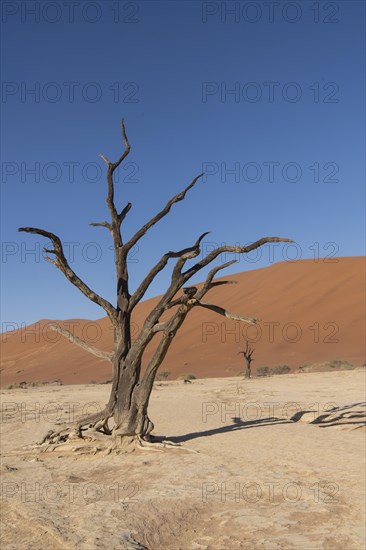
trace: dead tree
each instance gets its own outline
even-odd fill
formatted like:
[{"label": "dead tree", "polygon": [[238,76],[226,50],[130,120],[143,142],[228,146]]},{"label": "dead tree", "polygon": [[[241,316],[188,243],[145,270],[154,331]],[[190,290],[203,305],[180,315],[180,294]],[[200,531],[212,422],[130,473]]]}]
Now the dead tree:
[{"label": "dead tree", "polygon": [[[43,442],[59,443],[68,440],[71,431],[82,438],[86,429],[109,435],[110,448],[128,449],[151,439],[150,435],[154,426],[148,415],[148,404],[157,370],[162,363],[174,338],[191,310],[196,307],[205,308],[229,319],[255,324],[257,319],[229,313],[225,308],[203,301],[204,296],[213,288],[233,282],[223,280],[215,281],[214,277],[221,270],[233,264],[236,259],[219,265],[210,270],[203,285],[186,287],[187,282],[194,276],[224,253],[247,253],[267,243],[292,242],[288,239],[276,237],[264,237],[246,246],[220,246],[198,261],[190,262],[200,255],[200,244],[208,232],[203,233],[194,244],[180,250],[166,252],[150,270],[131,295],[130,290],[127,258],[130,251],[150,229],[169,213],[173,205],[183,200],[203,174],[197,175],[186,188],[168,201],[165,206],[133,235],[125,239],[121,226],[132,206],[129,201],[120,211],[115,203],[114,194],[115,190],[114,175],[117,169],[130,153],[131,148],[122,119],[121,127],[125,150],[117,161],[113,162],[104,155],[100,155],[107,165],[107,202],[111,220],[89,224],[94,227],[102,227],[110,232],[114,244],[116,276],[116,303],[112,304],[89,287],[73,270],[66,257],[61,239],[55,233],[32,227],[22,227],[19,231],[40,235],[51,241],[52,247],[44,248],[45,258],[61,271],[70,283],[74,285],[90,300],[103,308],[113,326],[114,340],[113,351],[107,352],[97,349],[65,329],[54,324],[52,328],[85,350],[112,363],[113,379],[110,397],[102,412],[80,420],[75,427],[48,433]],[[175,261],[169,286],[145,320],[136,339],[131,341],[131,315],[156,277],[167,265],[170,259]],[[142,361],[146,348],[154,338],[156,342],[155,351],[143,370]],[[115,422],[113,428],[108,424],[111,419]]]},{"label": "dead tree", "polygon": [[251,369],[252,355],[254,351],[254,348],[250,348],[249,343],[250,342],[246,341],[246,349],[243,351],[239,352],[239,354],[243,354],[246,363],[246,367],[245,378],[251,379]]}]

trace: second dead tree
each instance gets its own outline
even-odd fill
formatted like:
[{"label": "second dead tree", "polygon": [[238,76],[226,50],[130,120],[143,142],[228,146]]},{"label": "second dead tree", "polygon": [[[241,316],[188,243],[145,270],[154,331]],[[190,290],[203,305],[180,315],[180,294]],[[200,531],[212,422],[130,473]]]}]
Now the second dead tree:
[{"label": "second dead tree", "polygon": [[246,367],[245,378],[250,379],[251,377],[251,369],[252,355],[254,351],[254,348],[251,348],[248,341],[246,341],[246,349],[243,351],[239,352],[239,354],[243,354],[246,363]]}]

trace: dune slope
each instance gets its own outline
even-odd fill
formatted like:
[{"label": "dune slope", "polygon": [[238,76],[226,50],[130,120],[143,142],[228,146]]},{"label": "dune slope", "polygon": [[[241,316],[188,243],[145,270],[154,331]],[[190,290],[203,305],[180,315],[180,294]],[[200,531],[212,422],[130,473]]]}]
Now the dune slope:
[{"label": "dune slope", "polygon": [[[295,368],[305,363],[317,363],[337,359],[348,361],[357,367],[365,362],[365,313],[364,298],[365,262],[363,257],[335,258],[331,263],[321,259],[317,262],[310,260],[277,263],[269,267],[224,277],[238,281],[237,285],[225,285],[212,290],[206,297],[206,301],[223,306],[230,311],[261,319],[257,327],[227,319],[203,308],[196,308],[191,312],[172,345],[161,369],[170,371],[172,379],[184,373],[192,373],[197,377],[235,376],[244,370],[243,356],[239,354],[247,337],[255,348],[253,370],[261,366],[288,365]],[[52,381],[59,379],[68,384],[108,380],[111,376],[110,364],[91,355],[48,329],[49,320],[43,320],[31,326],[3,334],[1,346],[1,371],[2,385],[24,381]],[[60,323],[102,350],[110,350],[112,345],[112,330],[107,317],[96,321],[76,319]],[[142,303],[136,308],[133,320],[133,336],[136,337],[144,319],[159,298],[153,298]],[[149,358],[153,348],[146,353]]]}]

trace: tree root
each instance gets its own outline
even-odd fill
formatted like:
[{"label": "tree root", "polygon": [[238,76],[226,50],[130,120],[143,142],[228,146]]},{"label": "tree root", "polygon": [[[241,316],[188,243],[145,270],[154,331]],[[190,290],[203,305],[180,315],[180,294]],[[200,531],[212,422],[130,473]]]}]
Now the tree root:
[{"label": "tree root", "polygon": [[147,435],[129,434],[119,434],[117,430],[109,429],[108,422],[113,414],[104,410],[103,412],[81,419],[75,423],[62,425],[59,430],[49,430],[42,439],[34,445],[28,446],[23,449],[38,453],[54,452],[82,454],[94,454],[104,451],[107,455],[113,452],[117,454],[126,453],[142,450],[142,451],[163,452],[170,449],[174,449],[194,453],[199,452],[187,447],[182,447],[180,443],[175,443],[165,439]]},{"label": "tree root", "polygon": [[27,454],[54,453],[78,455],[94,455],[98,453],[102,453],[106,456],[113,453],[118,454],[128,454],[134,452],[144,451],[162,453],[171,450],[175,450],[198,454],[199,452],[195,450],[167,440],[157,441],[153,442],[138,435],[124,436],[113,437],[113,431],[111,437],[92,428],[83,431],[83,437],[79,438],[75,432],[54,436],[57,440],[48,440],[41,444],[29,445],[10,454]]},{"label": "tree root", "polygon": [[149,450],[157,452],[163,452],[163,449],[168,449],[172,448],[175,449],[189,452],[199,454],[196,450],[186,447],[182,447],[180,443],[175,443],[171,441],[167,440],[155,441],[150,441],[145,439],[141,437],[138,437],[136,443],[137,448],[145,451],[149,451]]},{"label": "tree root", "polygon": [[72,424],[65,424],[58,430],[49,430],[38,444],[40,446],[47,446],[47,447],[60,444],[70,440],[84,440],[101,441],[107,436],[112,435],[108,425],[108,421],[112,416],[112,412],[106,411],[102,411],[102,412],[83,418]]}]

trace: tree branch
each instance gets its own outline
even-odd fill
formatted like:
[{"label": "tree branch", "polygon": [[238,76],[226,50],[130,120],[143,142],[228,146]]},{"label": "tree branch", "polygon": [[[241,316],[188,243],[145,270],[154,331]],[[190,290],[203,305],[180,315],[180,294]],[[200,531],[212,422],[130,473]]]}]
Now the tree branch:
[{"label": "tree branch", "polygon": [[132,205],[131,203],[127,203],[127,204],[123,209],[118,216],[118,219],[120,223],[121,224],[125,218],[130,209],[131,209]]},{"label": "tree branch", "polygon": [[131,207],[131,203],[128,203],[122,211],[118,213],[114,200],[114,172],[128,155],[130,153],[131,147],[127,135],[123,119],[121,119],[121,128],[125,149],[121,156],[117,161],[113,163],[104,155],[100,155],[106,163],[108,168],[107,178],[108,184],[108,191],[106,201],[110,212],[111,218],[110,229],[113,239],[116,258],[117,298],[117,307],[122,311],[127,311],[130,297],[128,286],[127,250],[123,249],[123,242],[121,232],[121,224]]},{"label": "tree branch", "polygon": [[[289,239],[285,239],[278,237],[266,237],[250,245],[242,247],[238,246],[224,246],[217,248],[199,262],[185,272],[181,272],[182,267],[189,257],[194,257],[199,254],[199,249],[179,258],[174,268],[170,286],[150,313],[146,318],[139,335],[133,344],[131,353],[140,356],[150,341],[154,333],[153,328],[158,322],[164,311],[174,306],[181,305],[183,302],[184,295],[173,301],[173,299],[179,289],[196,273],[215,259],[220,254],[226,252],[248,252],[265,244],[271,242],[294,242]],[[230,319],[242,321],[254,324],[257,319],[232,314],[219,306],[204,303],[199,301],[197,297],[201,298],[208,290],[206,287],[204,291],[198,291],[191,300],[190,307],[196,305],[210,309]],[[209,289],[213,277],[218,271],[234,262],[227,262],[227,263],[217,267],[210,271],[207,277]]]},{"label": "tree branch", "polygon": [[137,231],[133,237],[123,246],[128,251],[137,243],[140,238],[144,236],[147,231],[161,219],[168,214],[171,208],[174,203],[182,201],[185,197],[187,192],[195,185],[198,179],[202,177],[203,173],[194,178],[194,180],[183,191],[179,193],[169,200],[163,209],[141,228]]},{"label": "tree branch", "polygon": [[246,347],[245,351],[238,352],[238,354],[243,354],[245,358],[251,360],[252,355],[254,351],[254,348],[250,348],[249,343],[250,342],[246,341]]},{"label": "tree branch", "polygon": [[142,384],[148,383],[152,384],[156,373],[166,354],[177,332],[182,325],[192,305],[186,300],[167,322],[157,325],[156,331],[163,331],[162,337],[157,347],[146,368]]},{"label": "tree branch", "polygon": [[119,160],[114,163],[113,164],[113,171],[119,167],[119,166],[127,156],[130,152],[131,148],[127,135],[125,128],[124,121],[123,117],[121,120],[121,129],[125,147],[125,150],[119,159]]},{"label": "tree branch", "polygon": [[111,231],[112,229],[111,224],[105,221],[104,222],[100,222],[90,223],[89,225],[93,227],[105,227],[109,230]]},{"label": "tree branch", "polygon": [[231,313],[225,309],[219,306],[203,302],[197,300],[195,304],[194,305],[200,306],[204,308],[209,309],[217,313],[226,317],[231,320],[241,321],[246,322],[251,324],[255,324],[259,320],[251,317],[247,317]]},{"label": "tree branch", "polygon": [[108,169],[108,173],[107,177],[108,183],[108,192],[106,200],[111,216],[112,223],[111,224],[115,247],[116,249],[123,244],[120,233],[120,227],[122,220],[118,214],[114,201],[114,183],[113,176],[114,172],[127,156],[130,152],[131,148],[126,132],[123,118],[121,121],[121,127],[125,148],[124,152],[118,160],[113,164],[107,157],[100,153],[101,158],[106,162]]},{"label": "tree branch", "polygon": [[267,243],[288,242],[292,243],[294,241],[290,239],[278,237],[264,237],[247,246],[233,246],[225,245],[218,248],[210,252],[207,256],[190,268],[183,274],[186,282],[190,278],[196,273],[209,264],[218,256],[223,253],[247,253],[260,247]]},{"label": "tree branch", "polygon": [[200,252],[200,244],[204,237],[208,235],[210,232],[205,232],[198,238],[195,244],[191,247],[186,248],[176,252],[171,251],[164,254],[157,264],[152,268],[148,274],[143,280],[132,296],[131,295],[129,310],[131,311],[142,298],[148,288],[159,272],[161,272],[167,264],[170,258],[181,258],[185,261],[190,258],[193,253],[196,257]]},{"label": "tree branch", "polygon": [[86,342],[69,331],[58,325],[50,324],[52,325],[48,325],[48,328],[60,334],[65,337],[71,342],[77,345],[92,354],[103,359],[105,359],[111,362],[112,361],[113,353],[104,351],[92,346]]},{"label": "tree branch", "polygon": [[18,229],[19,232],[25,232],[40,235],[47,238],[52,241],[54,248],[51,250],[44,248],[45,252],[51,253],[55,255],[57,259],[53,259],[48,257],[44,258],[54,264],[66,277],[71,283],[75,286],[88,298],[93,302],[97,304],[104,309],[113,323],[115,323],[116,315],[116,309],[106,300],[90,289],[76,274],[70,267],[64,254],[62,242],[58,236],[50,232],[41,229],[28,227]]},{"label": "tree branch", "polygon": [[221,307],[210,304],[199,302],[196,298],[192,297],[197,291],[196,287],[187,287],[180,299],[180,306],[171,318],[164,323],[159,323],[154,326],[151,332],[163,332],[162,337],[157,347],[146,368],[142,382],[142,388],[148,385],[152,386],[156,373],[166,354],[177,332],[182,325],[189,311],[196,305],[207,308],[227,317],[229,319],[242,321],[254,324],[256,323],[256,319],[233,314]]},{"label": "tree branch", "polygon": [[164,322],[166,323],[158,323],[155,325],[154,326],[152,330],[155,333],[165,331],[168,326],[168,322]]},{"label": "tree branch", "polygon": [[238,284],[238,281],[234,280],[225,280],[221,281],[215,281],[211,283],[210,288],[214,288],[214,287],[226,284]]},{"label": "tree branch", "polygon": [[[237,262],[237,260],[232,260],[230,261],[215,267],[208,273],[206,280],[203,286],[198,292],[195,296],[198,300],[199,300],[212,288],[214,284],[212,281],[217,272],[230,266]],[[220,283],[220,282],[215,283],[216,285],[229,283],[229,281],[225,281]]]},{"label": "tree branch", "polygon": [[256,324],[257,319],[234,314],[221,307],[201,301],[202,297],[214,286],[221,284],[226,284],[231,283],[236,281],[221,281],[213,282],[213,279],[217,272],[228,267],[236,262],[236,260],[232,260],[230,261],[215,267],[208,273],[206,280],[202,288],[198,291],[192,296],[192,303],[197,306],[203,307],[211,310],[232,320],[243,321],[252,324]]}]

